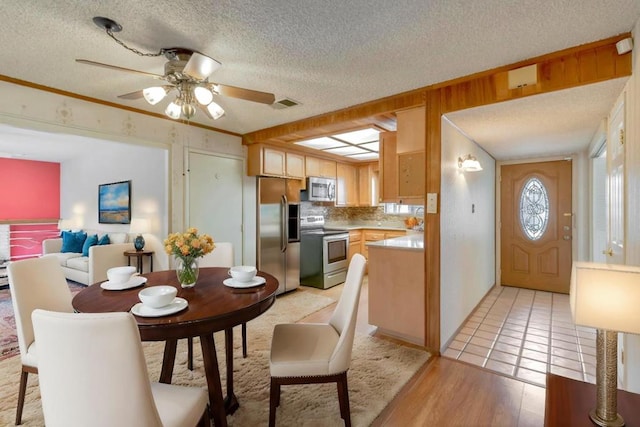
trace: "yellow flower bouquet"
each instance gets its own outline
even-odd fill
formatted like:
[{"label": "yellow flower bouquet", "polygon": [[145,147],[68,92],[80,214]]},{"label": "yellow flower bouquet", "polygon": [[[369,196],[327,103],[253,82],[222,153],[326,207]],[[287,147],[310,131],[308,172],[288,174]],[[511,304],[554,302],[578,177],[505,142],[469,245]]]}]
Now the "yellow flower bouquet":
[{"label": "yellow flower bouquet", "polygon": [[171,233],[164,241],[165,252],[170,255],[175,255],[177,263],[176,268],[176,273],[182,287],[193,287],[197,281],[198,271],[197,259],[213,251],[215,245],[212,237],[206,234],[198,235],[198,230],[192,227],[183,233]]}]

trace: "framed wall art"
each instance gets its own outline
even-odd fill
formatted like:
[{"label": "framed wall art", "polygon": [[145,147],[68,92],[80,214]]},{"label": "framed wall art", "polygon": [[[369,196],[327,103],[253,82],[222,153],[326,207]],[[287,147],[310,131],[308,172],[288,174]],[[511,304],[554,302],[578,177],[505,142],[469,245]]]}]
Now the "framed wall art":
[{"label": "framed wall art", "polygon": [[112,183],[99,185],[98,212],[98,223],[115,224],[129,224],[131,220],[131,181],[123,181]]}]

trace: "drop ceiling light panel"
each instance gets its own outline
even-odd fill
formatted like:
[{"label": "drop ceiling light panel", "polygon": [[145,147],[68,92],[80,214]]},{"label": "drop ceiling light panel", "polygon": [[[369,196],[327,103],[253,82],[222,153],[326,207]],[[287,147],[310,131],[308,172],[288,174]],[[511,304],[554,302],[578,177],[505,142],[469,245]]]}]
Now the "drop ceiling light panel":
[{"label": "drop ceiling light panel", "polygon": [[354,144],[360,144],[366,142],[371,142],[379,140],[379,131],[372,128],[368,128],[341,134],[334,135],[335,138]]},{"label": "drop ceiling light panel", "polygon": [[297,142],[294,144],[316,149],[321,150],[330,148],[334,148],[347,146],[347,144],[328,137],[323,137],[319,138]]},{"label": "drop ceiling light panel", "polygon": [[379,152],[379,141],[375,141],[375,142],[360,144],[357,146],[371,151]]},{"label": "drop ceiling light panel", "polygon": [[334,154],[345,156],[348,156],[356,154],[364,154],[369,152],[356,146],[346,146],[344,147],[343,147],[328,149],[322,151],[328,152]]},{"label": "drop ceiling light panel", "polygon": [[376,153],[370,152],[369,153],[357,154],[349,156],[348,157],[353,159],[362,160],[377,160],[380,154]]}]

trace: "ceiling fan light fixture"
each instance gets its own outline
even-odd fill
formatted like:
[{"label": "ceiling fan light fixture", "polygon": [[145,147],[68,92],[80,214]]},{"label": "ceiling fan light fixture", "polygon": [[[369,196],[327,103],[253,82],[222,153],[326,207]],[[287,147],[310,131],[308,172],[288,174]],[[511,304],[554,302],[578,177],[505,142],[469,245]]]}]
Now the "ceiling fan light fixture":
[{"label": "ceiling fan light fixture", "polygon": [[205,87],[201,86],[196,86],[194,89],[194,94],[197,101],[201,104],[206,106],[206,105],[210,104],[213,100],[213,94],[210,90]]},{"label": "ceiling fan light fixture", "polygon": [[195,115],[196,109],[193,104],[188,103],[184,103],[181,108],[182,112],[183,115],[188,119],[189,119]]},{"label": "ceiling fan light fixture", "polygon": [[179,119],[182,112],[182,109],[178,99],[176,99],[176,100],[170,103],[165,110],[165,114],[169,117],[173,119]]},{"label": "ceiling fan light fixture", "polygon": [[143,90],[143,95],[145,99],[150,105],[154,105],[161,101],[168,94],[165,88],[158,86],[154,87],[150,87]]},{"label": "ceiling fan light fixture", "polygon": [[207,105],[207,109],[211,115],[214,120],[215,120],[223,116],[225,113],[224,109],[219,105],[213,101]]}]

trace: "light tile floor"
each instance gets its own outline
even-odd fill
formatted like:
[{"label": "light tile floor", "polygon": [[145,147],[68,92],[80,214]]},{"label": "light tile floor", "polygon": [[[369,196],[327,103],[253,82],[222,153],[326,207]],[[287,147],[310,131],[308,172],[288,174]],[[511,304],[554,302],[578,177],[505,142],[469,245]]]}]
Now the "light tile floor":
[{"label": "light tile floor", "polygon": [[538,385],[545,386],[545,374],[549,372],[579,380],[595,383],[595,340],[596,334],[594,329],[577,326],[572,322],[568,295],[509,287],[495,287],[485,298],[456,335],[442,355],[451,358],[477,365],[512,377]]}]

